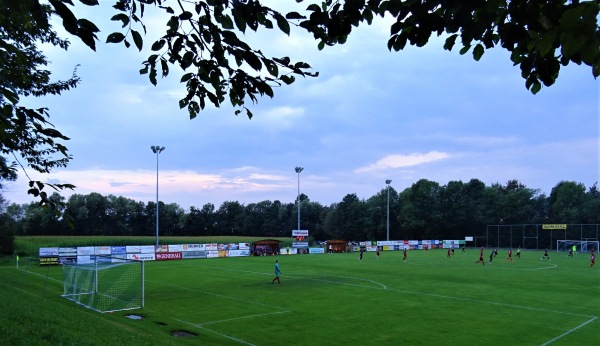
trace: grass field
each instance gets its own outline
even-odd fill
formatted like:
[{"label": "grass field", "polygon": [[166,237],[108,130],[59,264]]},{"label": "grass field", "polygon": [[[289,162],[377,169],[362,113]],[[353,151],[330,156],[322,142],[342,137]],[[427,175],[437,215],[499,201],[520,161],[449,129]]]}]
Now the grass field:
[{"label": "grass field", "polygon": [[[466,253],[457,252],[449,259],[444,250],[408,251],[408,261],[402,262],[402,252],[383,252],[378,260],[370,251],[360,263],[356,253],[146,262],[146,306],[140,310],[102,314],[84,308],[62,298],[62,268],[34,266],[17,270],[9,262],[0,267],[0,343],[4,345],[118,345],[212,344],[217,345],[350,345],[358,344],[411,345],[586,345],[599,343],[600,333],[600,267],[590,268],[589,254],[578,254],[572,259],[564,253],[550,253],[552,261],[540,260],[541,252],[523,251],[522,258],[506,263],[506,251],[502,250],[491,265],[475,264],[479,251],[468,248]],[[282,272],[281,285],[272,283],[274,259],[279,259]],[[197,335],[188,337],[173,337],[170,332],[183,330]],[[132,320],[124,316],[133,313],[143,316],[142,320]]]}]

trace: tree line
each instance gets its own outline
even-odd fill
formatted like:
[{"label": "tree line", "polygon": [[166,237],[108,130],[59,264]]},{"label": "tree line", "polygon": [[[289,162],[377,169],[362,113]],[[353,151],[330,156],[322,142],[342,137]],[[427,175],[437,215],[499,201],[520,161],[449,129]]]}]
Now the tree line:
[{"label": "tree line", "polygon": [[[445,185],[425,179],[421,179],[401,192],[389,187],[366,199],[361,199],[354,193],[347,194],[341,201],[327,206],[311,200],[304,194],[300,195],[301,228],[309,231],[314,240],[338,239],[353,240],[386,240],[388,235],[388,192],[389,196],[389,240],[416,239],[462,239],[466,235],[484,234],[486,225],[559,223],[576,224],[600,224],[600,192],[596,184],[586,189],[584,184],[571,181],[560,181],[548,196],[515,180],[503,184],[495,183],[488,186],[476,178],[467,182],[451,181]],[[67,199],[56,193],[49,198],[59,199],[64,206],[60,213],[36,203],[16,204],[2,200],[2,228],[10,235],[54,235],[153,236],[156,231],[156,202],[146,203],[119,196],[91,193],[87,195],[73,194]],[[297,200],[292,203],[266,200],[245,205],[236,201],[225,201],[217,208],[213,203],[206,203],[200,208],[193,206],[186,211],[176,203],[166,204],[159,201],[159,232],[161,236],[199,236],[230,235],[276,237],[291,237],[291,231],[297,228],[298,213]]]}]

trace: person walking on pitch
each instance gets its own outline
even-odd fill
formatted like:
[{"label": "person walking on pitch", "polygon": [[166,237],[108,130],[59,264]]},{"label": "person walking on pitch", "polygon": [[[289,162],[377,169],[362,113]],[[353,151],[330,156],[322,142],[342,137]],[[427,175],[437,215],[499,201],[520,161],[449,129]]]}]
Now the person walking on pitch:
[{"label": "person walking on pitch", "polygon": [[273,284],[276,280],[280,285],[280,275],[281,273],[280,268],[278,262],[278,260],[276,260],[274,267],[275,277],[272,281]]}]

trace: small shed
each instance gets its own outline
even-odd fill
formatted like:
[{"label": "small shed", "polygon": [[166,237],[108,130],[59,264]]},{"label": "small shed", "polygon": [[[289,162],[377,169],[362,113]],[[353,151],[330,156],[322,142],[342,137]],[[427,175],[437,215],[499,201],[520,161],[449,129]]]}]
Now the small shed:
[{"label": "small shed", "polygon": [[252,255],[257,256],[266,256],[279,255],[281,241],[274,239],[266,239],[258,241],[252,243],[251,247]]},{"label": "small shed", "polygon": [[325,247],[325,251],[328,253],[339,253],[346,252],[346,241],[342,240],[328,240],[326,243]]}]

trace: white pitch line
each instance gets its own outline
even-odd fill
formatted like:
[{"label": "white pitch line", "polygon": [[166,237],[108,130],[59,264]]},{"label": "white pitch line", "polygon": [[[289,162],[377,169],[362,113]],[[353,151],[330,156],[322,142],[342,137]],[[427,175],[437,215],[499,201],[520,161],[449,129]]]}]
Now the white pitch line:
[{"label": "white pitch line", "polygon": [[596,320],[597,318],[598,317],[594,317],[589,320],[575,327],[556,337],[540,345],[540,346],[544,346],[548,345],[569,334],[575,331]]},{"label": "white pitch line", "polygon": [[218,335],[225,338],[241,343],[247,345],[256,346],[256,345],[234,337],[224,334],[218,332],[207,328],[200,325],[196,324],[186,321],[170,317],[168,317],[176,321],[190,325],[195,327]]},{"label": "white pitch line", "polygon": [[221,320],[212,321],[198,324],[199,326],[203,326],[205,325],[219,323],[223,322],[227,322],[244,319],[260,317],[279,314],[288,313],[291,311],[289,310],[285,311],[284,311],[269,313],[259,314],[244,316],[233,318]]}]

